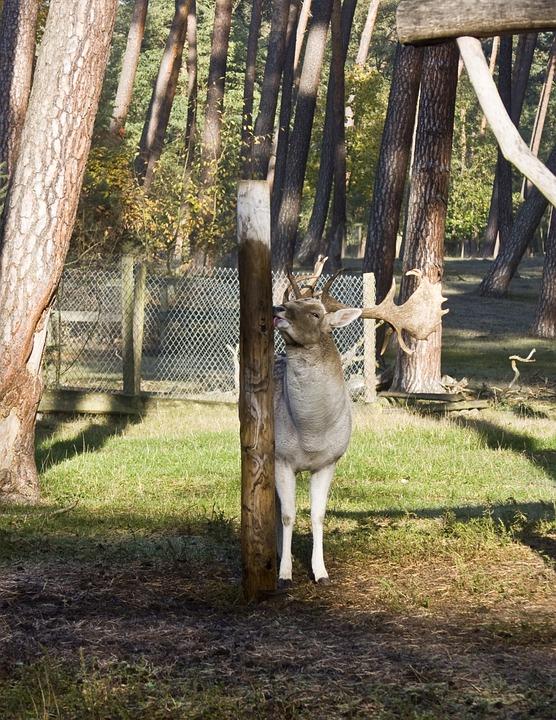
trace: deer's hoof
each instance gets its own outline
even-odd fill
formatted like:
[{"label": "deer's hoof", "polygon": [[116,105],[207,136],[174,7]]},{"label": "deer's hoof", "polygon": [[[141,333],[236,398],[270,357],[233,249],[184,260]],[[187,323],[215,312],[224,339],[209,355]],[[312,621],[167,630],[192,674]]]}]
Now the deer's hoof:
[{"label": "deer's hoof", "polygon": [[330,577],[322,577],[317,580],[316,579],[316,584],[320,586],[328,586],[332,584],[330,579],[328,578]]},{"label": "deer's hoof", "polygon": [[284,579],[280,578],[279,577],[277,587],[278,585],[278,589],[283,590],[289,589],[293,587],[293,583],[291,579]]}]

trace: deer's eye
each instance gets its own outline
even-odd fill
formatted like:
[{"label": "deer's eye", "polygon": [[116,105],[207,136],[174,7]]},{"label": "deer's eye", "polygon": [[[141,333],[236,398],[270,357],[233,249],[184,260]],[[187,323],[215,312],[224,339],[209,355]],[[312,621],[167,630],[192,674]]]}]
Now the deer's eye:
[{"label": "deer's eye", "polygon": [[319,319],[320,316],[319,315],[317,312],[311,312],[311,315],[316,318]]}]

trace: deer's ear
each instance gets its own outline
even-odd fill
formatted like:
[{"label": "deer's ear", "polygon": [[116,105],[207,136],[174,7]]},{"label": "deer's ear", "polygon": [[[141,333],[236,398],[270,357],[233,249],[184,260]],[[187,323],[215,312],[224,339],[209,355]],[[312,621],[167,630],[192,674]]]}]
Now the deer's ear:
[{"label": "deer's ear", "polygon": [[361,316],[362,310],[357,308],[342,308],[333,312],[327,313],[326,318],[328,325],[332,328],[337,328],[346,326]]}]

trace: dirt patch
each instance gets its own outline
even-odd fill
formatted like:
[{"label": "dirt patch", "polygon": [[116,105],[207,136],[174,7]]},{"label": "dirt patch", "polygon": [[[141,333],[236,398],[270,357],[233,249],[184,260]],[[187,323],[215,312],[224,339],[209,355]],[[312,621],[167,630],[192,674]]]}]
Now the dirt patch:
[{"label": "dirt patch", "polygon": [[[6,573],[1,582],[0,677],[9,678],[17,664],[34,662],[48,653],[69,666],[78,664],[79,657],[94,658],[95,666],[107,669],[120,663],[150,665],[166,681],[187,681],[239,698],[238,717],[247,717],[254,688],[260,700],[256,717],[368,717],[370,711],[403,718],[406,705],[426,708],[430,717],[522,717],[551,718],[556,696],[554,593],[537,591],[535,605],[523,597],[490,608],[484,598],[455,607],[448,596],[432,611],[417,605],[411,613],[385,609],[377,589],[385,578],[379,569],[353,565],[339,575],[337,584],[326,591],[302,580],[291,594],[280,596],[257,607],[245,607],[239,601],[239,578],[226,566],[207,567],[203,573],[178,565],[152,567],[145,563],[107,569],[98,564],[25,564]],[[447,588],[446,568],[438,567],[435,574],[428,574],[431,593]],[[541,561],[534,571],[543,574]]]}]

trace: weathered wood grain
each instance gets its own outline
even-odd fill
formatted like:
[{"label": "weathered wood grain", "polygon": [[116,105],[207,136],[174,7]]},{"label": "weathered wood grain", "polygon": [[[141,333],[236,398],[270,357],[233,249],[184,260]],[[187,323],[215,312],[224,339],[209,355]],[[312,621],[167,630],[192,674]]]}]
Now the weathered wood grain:
[{"label": "weathered wood grain", "polygon": [[398,6],[396,20],[399,41],[404,44],[426,44],[463,36],[488,37],[505,33],[515,33],[538,30],[556,29],[556,9],[554,0],[491,0],[487,1],[467,0],[402,0]]}]

